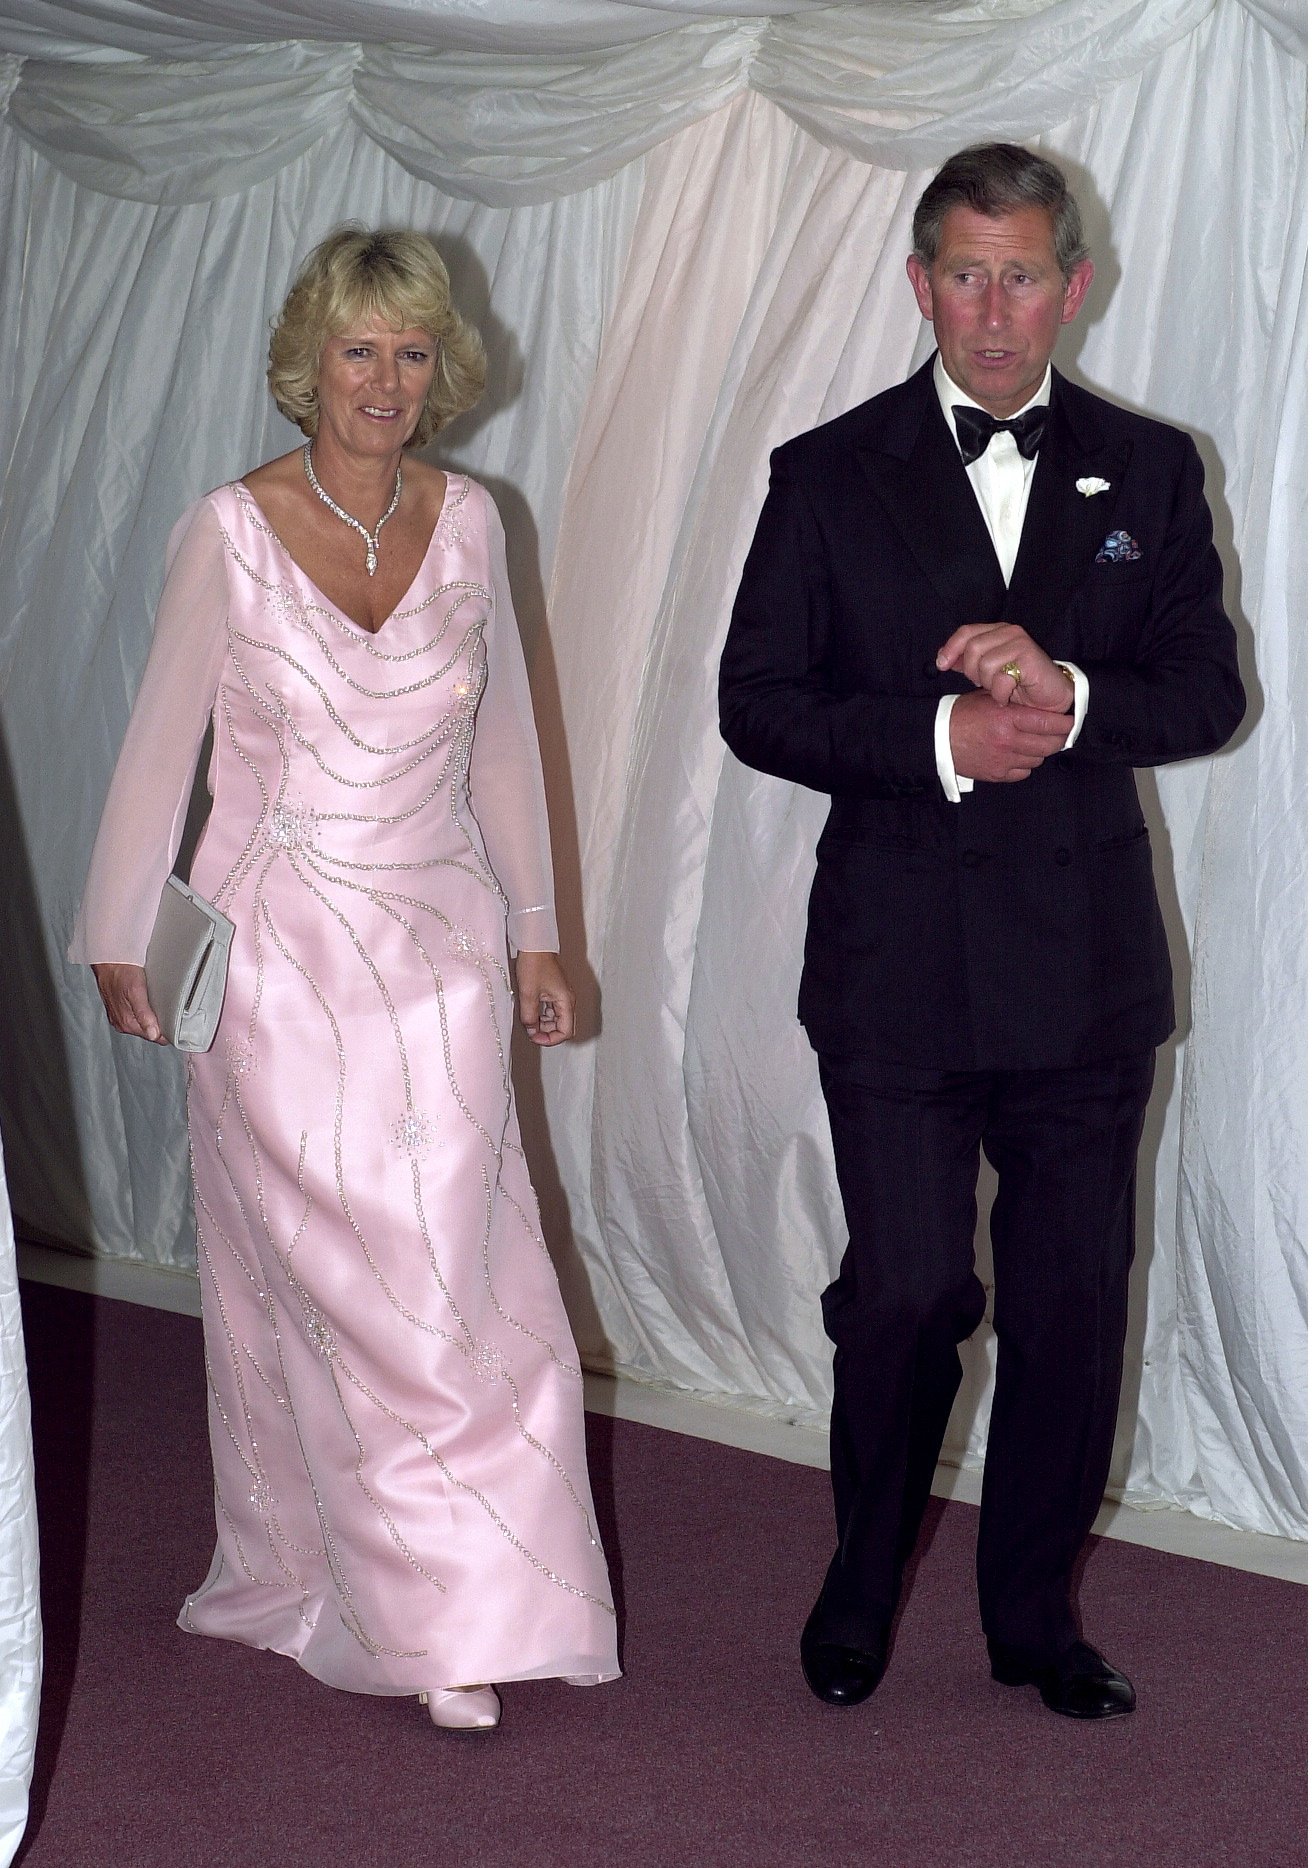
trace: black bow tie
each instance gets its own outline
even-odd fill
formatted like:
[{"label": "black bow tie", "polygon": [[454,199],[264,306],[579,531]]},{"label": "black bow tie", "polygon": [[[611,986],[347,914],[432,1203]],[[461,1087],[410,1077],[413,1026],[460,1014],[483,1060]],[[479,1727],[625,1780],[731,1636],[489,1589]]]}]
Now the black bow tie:
[{"label": "black bow tie", "polygon": [[983,410],[969,405],[951,405],[963,464],[969,465],[983,455],[994,435],[1004,431],[1012,434],[1022,458],[1033,459],[1037,455],[1048,412],[1046,405],[1037,405],[1015,417],[1003,420],[996,419]]}]

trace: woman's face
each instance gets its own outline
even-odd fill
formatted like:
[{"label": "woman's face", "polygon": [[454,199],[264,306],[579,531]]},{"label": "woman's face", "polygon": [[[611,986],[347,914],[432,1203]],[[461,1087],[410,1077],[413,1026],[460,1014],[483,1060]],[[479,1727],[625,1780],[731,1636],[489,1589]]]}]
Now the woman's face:
[{"label": "woman's face", "polygon": [[375,457],[397,453],[413,432],[422,413],[436,365],[437,345],[430,334],[416,327],[397,332],[381,319],[371,319],[327,340],[320,354],[318,384],[320,437],[327,428],[346,452]]}]

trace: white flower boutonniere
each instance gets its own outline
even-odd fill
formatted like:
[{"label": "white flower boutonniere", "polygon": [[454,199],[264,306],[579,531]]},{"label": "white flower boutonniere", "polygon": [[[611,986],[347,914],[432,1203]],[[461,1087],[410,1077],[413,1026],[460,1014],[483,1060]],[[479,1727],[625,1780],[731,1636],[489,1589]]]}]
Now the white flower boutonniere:
[{"label": "white flower boutonniere", "polygon": [[1083,477],[1076,480],[1076,489],[1082,496],[1089,497],[1106,492],[1110,490],[1110,483],[1104,479],[1097,477]]}]

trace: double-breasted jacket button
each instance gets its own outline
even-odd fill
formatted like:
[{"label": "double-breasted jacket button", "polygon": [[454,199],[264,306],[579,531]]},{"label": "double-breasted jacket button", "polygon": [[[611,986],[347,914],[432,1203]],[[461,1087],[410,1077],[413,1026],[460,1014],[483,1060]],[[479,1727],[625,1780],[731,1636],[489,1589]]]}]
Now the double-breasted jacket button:
[{"label": "double-breasted jacket button", "polygon": [[1068,866],[1072,859],[1072,852],[1065,846],[1058,846],[1054,852],[1054,861],[1057,866]]}]

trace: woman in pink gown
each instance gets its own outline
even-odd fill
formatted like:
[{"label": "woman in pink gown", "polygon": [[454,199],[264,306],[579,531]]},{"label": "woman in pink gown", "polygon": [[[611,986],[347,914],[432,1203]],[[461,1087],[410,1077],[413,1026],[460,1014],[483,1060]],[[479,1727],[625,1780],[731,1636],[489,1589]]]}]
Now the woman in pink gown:
[{"label": "woman in pink gown", "polygon": [[344,231],[308,259],[273,335],[270,386],[312,442],[194,504],[174,529],[152,648],[94,851],[72,957],[92,963],[114,1026],[159,1041],[141,967],[161,889],[175,857],[200,742],[212,721],[211,810],[190,880],[236,924],[222,1019],[213,1049],[190,1060],[188,1101],[219,1541],[209,1575],[182,1607],[181,1626],[290,1655],[321,1681],[358,1692],[425,1695],[434,1723],[485,1730],[500,1714],[492,1683],[553,1675],[588,1684],[616,1676],[615,1618],[585,1470],[580,1372],[520,1147],[508,1066],[513,1013],[542,1045],[570,1035],[573,1003],[558,964],[545,807],[532,712],[495,505],[478,483],[403,455],[478,395],[482,350],[451,308],[442,261],[420,236]]}]

